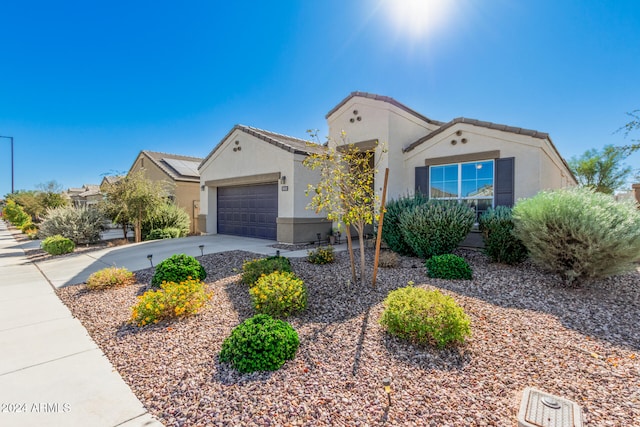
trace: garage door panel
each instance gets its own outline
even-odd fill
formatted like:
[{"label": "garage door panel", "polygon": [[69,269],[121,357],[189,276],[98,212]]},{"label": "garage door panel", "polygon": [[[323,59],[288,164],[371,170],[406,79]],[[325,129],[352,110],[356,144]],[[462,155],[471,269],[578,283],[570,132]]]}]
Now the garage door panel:
[{"label": "garage door panel", "polygon": [[219,187],[217,192],[218,214],[218,233],[276,240],[277,228],[276,222],[278,210],[277,192],[278,188],[277,183],[259,185],[231,187]]}]

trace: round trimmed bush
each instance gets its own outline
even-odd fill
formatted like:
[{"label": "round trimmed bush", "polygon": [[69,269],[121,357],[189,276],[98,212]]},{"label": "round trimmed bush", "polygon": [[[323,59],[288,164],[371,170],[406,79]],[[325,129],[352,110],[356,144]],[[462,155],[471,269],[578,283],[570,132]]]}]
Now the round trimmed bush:
[{"label": "round trimmed bush", "polygon": [[492,261],[502,263],[513,265],[520,263],[527,259],[528,253],[526,246],[517,238],[513,234],[514,225],[512,215],[512,209],[505,206],[498,206],[495,208],[490,208],[479,217],[479,228],[482,233],[484,245],[484,251]]},{"label": "round trimmed bush", "polygon": [[310,263],[315,264],[320,264],[318,265],[326,264],[334,262],[335,258],[334,249],[331,245],[326,247],[320,247],[312,251],[308,251],[307,259]]},{"label": "round trimmed bush", "polygon": [[108,267],[91,274],[89,277],[86,284],[89,289],[95,290],[127,286],[135,283],[136,281],[134,274],[125,268]]},{"label": "round trimmed bush", "polygon": [[184,254],[176,254],[160,262],[156,267],[151,283],[152,287],[158,287],[164,282],[172,282],[179,283],[190,279],[203,281],[207,275],[205,270],[198,260],[191,256]]},{"label": "round trimmed bush", "polygon": [[437,290],[430,291],[420,288],[408,286],[390,292],[383,304],[385,308],[380,321],[381,325],[391,334],[418,344],[432,344],[441,349],[450,344],[462,344],[465,338],[471,335],[470,320],[461,307],[457,305],[454,299],[441,293]]},{"label": "round trimmed bush", "polygon": [[572,188],[553,191],[544,191],[529,199],[522,200],[513,208],[514,233],[528,249],[532,260],[544,268],[558,274],[567,285],[574,285],[586,280],[606,277],[635,269],[634,261],[640,259],[640,212],[632,202],[617,202],[611,195],[595,192],[587,188]]},{"label": "round trimmed bush", "polygon": [[152,240],[167,239],[176,238],[180,237],[181,231],[180,229],[173,227],[166,227],[168,228],[156,229],[151,230],[146,236],[144,240]]},{"label": "round trimmed bush", "polygon": [[270,257],[248,261],[243,264],[242,282],[252,287],[262,275],[267,275],[276,271],[285,272],[292,272],[291,264],[288,258],[281,256],[270,256]]},{"label": "round trimmed bush", "polygon": [[307,291],[303,281],[290,272],[280,272],[276,271],[268,275],[261,276],[250,290],[250,294],[252,298],[254,307],[257,312],[267,314],[276,317],[284,318],[294,313],[305,309],[307,302]]},{"label": "round trimmed bush", "polygon": [[472,280],[472,270],[464,258],[451,254],[445,254],[432,257],[425,262],[426,267],[428,271],[428,276],[432,278],[437,278],[453,280]]},{"label": "round trimmed bush", "polygon": [[27,222],[20,227],[22,233],[25,234],[30,234],[35,233],[38,231],[38,227],[34,224],[31,222]]},{"label": "round trimmed bush", "polygon": [[475,213],[471,208],[464,204],[453,201],[442,201],[433,199],[422,205],[416,206],[401,213],[400,218],[400,225],[405,241],[412,250],[415,255],[426,259],[436,255],[451,253],[464,239],[470,231],[475,221]]},{"label": "round trimmed bush", "polygon": [[294,358],[299,345],[298,334],[290,324],[265,314],[258,314],[248,319],[233,329],[229,337],[224,340],[220,356],[220,361],[229,363],[240,372],[245,373],[259,371],[273,371],[279,369],[286,361]]},{"label": "round trimmed bush", "polygon": [[74,242],[69,239],[59,235],[57,235],[48,237],[42,241],[41,246],[43,250],[52,255],[58,255],[70,253],[75,250],[75,246]]}]

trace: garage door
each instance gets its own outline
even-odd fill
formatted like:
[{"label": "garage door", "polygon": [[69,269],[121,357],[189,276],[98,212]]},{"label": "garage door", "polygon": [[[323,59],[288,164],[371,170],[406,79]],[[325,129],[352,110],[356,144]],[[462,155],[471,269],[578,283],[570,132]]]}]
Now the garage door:
[{"label": "garage door", "polygon": [[278,211],[278,187],[277,183],[268,184],[231,187],[218,187],[217,192],[217,225],[218,233],[275,240],[277,231],[276,222]]}]

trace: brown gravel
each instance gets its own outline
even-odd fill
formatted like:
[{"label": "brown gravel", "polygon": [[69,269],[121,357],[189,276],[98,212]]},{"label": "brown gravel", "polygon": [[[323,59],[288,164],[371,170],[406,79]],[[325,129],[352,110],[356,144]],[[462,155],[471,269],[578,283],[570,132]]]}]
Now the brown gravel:
[{"label": "brown gravel", "polygon": [[[640,273],[636,272],[604,280],[574,290],[558,287],[559,280],[527,263],[520,268],[488,263],[485,256],[475,251],[458,250],[474,268],[473,281],[448,281],[428,278],[420,260],[404,257],[399,268],[379,270],[377,290],[350,284],[347,254],[340,253],[336,264],[317,266],[300,259],[292,259],[293,270],[304,279],[310,293],[307,311],[288,319],[299,333],[301,343],[296,358],[274,373],[240,374],[217,360],[222,343],[235,325],[253,314],[246,286],[237,283],[242,262],[256,255],[239,251],[200,257],[209,275],[207,282],[215,297],[201,314],[181,321],[139,328],[126,324],[136,296],[145,290],[153,270],[138,271],[139,285],[90,293],[83,284],[60,289],[59,296],[80,320],[148,410],[169,426],[277,426],[376,426],[380,425],[451,426],[515,426],[522,390],[529,385],[579,402],[589,426],[640,426],[640,312]],[[410,282],[425,288],[437,287],[454,298],[472,318],[473,337],[461,348],[441,351],[409,345],[385,334],[378,322],[382,310],[381,303],[389,291]],[[384,377],[392,377],[392,404],[389,408],[382,384]]]}]

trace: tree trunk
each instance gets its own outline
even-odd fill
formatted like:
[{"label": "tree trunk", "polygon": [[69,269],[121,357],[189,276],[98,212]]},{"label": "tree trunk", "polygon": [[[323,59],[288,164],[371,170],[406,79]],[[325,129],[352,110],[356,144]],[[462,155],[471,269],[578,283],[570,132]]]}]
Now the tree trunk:
[{"label": "tree trunk", "polygon": [[346,233],[348,246],[348,250],[350,258],[351,269],[352,273],[352,281],[355,285],[357,281],[357,278],[355,268],[355,262],[353,252],[353,247],[350,232],[348,224],[346,227]]},{"label": "tree trunk", "polygon": [[121,224],[122,228],[125,241],[126,239],[127,241],[128,229],[127,231],[128,225],[127,223],[123,223]]},{"label": "tree trunk", "polygon": [[138,213],[138,217],[136,218],[135,231],[135,242],[138,243],[142,241],[141,236],[141,232],[142,214],[140,210]]},{"label": "tree trunk", "polygon": [[360,257],[361,267],[360,265],[361,273],[360,271],[361,277],[361,284],[364,288],[366,280],[366,269],[364,241],[364,225],[359,225],[357,229],[358,230],[360,249]]}]

